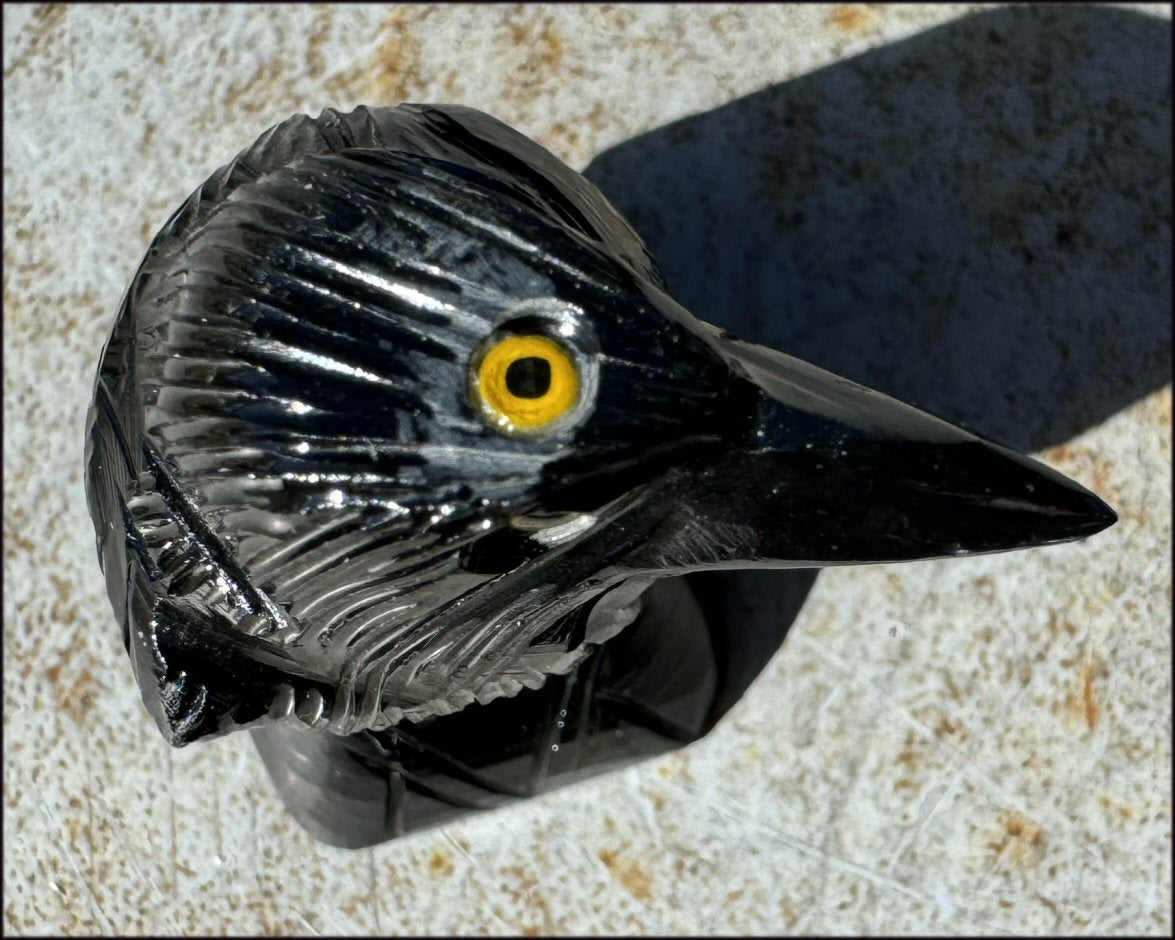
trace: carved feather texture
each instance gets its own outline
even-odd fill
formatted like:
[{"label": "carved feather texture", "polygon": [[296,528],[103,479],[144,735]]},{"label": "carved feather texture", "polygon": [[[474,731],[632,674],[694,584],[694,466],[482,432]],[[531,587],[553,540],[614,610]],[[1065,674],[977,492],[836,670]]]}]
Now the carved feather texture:
[{"label": "carved feather texture", "polygon": [[[469,108],[403,107],[295,117],[272,129],[196,191],[155,239],[126,296],[103,360],[91,423],[90,491],[96,517],[109,524],[99,543],[104,565],[137,569],[158,604],[179,600],[224,625],[219,637],[247,659],[266,643],[304,684],[292,683],[304,700],[333,689],[322,709],[303,704],[302,711],[341,733],[454,710],[530,687],[576,666],[587,649],[551,641],[550,626],[604,588],[599,555],[577,560],[577,546],[626,510],[623,496],[659,466],[719,435],[720,362],[674,317],[640,241],[597,191],[535,144]],[[599,390],[586,423],[547,440],[505,438],[486,427],[468,401],[468,364],[480,342],[529,303],[559,303],[581,315],[598,356]],[[542,557],[517,570],[470,570],[468,551],[518,517],[570,499],[572,510],[596,511],[604,497],[615,501],[569,542],[533,549]],[[168,674],[167,654],[152,637],[156,622],[124,607],[129,641],[147,644],[160,684]],[[614,486],[594,484],[595,504],[575,504],[576,481],[613,478]],[[238,724],[229,705],[217,728]]]}]

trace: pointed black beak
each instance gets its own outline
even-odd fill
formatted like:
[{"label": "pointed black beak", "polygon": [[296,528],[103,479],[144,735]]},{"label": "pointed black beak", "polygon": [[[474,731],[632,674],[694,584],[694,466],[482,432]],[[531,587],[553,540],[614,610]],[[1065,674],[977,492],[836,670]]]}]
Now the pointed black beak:
[{"label": "pointed black beak", "polygon": [[1073,540],[1098,532],[1117,521],[1114,511],[1095,495],[1054,470],[896,400],[778,352],[718,335],[712,340],[737,377],[733,444],[723,456],[680,481],[672,496],[672,509],[658,537],[660,567],[706,567],[754,564],[796,567],[895,561],[1004,551]]}]

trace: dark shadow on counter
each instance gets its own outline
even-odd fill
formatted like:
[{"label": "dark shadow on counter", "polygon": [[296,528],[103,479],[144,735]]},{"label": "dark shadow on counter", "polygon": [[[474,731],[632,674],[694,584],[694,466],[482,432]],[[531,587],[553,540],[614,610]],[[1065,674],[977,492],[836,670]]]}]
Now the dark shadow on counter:
[{"label": "dark shadow on counter", "polygon": [[[696,315],[742,338],[765,343],[897,397],[1020,451],[1036,451],[1065,441],[1171,381],[1171,23],[1131,11],[1107,7],[1015,6],[972,15],[655,130],[602,153],[585,172],[643,235],[673,295]],[[706,575],[693,579],[705,605],[733,625],[728,687],[718,713],[735,701],[781,641],[817,576],[811,571]]]}]

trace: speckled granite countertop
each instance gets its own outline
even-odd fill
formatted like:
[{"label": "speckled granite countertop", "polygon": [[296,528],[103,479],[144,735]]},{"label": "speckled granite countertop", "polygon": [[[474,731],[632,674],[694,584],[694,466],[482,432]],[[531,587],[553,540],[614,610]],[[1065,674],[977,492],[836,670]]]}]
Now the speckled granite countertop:
[{"label": "speckled granite countertop", "polygon": [[[4,733],[4,927],[10,933],[832,933],[1171,933],[1170,14],[1166,7],[591,6],[27,6],[4,6]],[[82,427],[97,358],[122,292],[154,231],[195,185],[269,125],[294,112],[407,100],[460,101],[494,113],[588,173],[644,233],[678,297],[697,314],[913,402],[1039,457],[1093,489],[1119,510],[1120,524],[1087,542],[988,558],[828,571],[781,599],[781,617],[803,600],[783,649],[715,733],[682,753],[368,851],[348,853],[314,844],[284,813],[244,735],[169,751],[143,710],[101,581],[82,489]]]}]

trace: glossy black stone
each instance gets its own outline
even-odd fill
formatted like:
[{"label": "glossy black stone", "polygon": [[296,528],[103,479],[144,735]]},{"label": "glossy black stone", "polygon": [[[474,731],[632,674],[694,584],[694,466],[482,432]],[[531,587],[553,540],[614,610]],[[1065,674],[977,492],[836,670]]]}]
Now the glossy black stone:
[{"label": "glossy black stone", "polygon": [[[267,133],[196,191],[157,235],[129,288],[101,361],[88,427],[87,490],[109,591],[148,710],[173,745],[248,726],[293,815],[322,840],[359,847],[657,753],[703,736],[734,702],[783,640],[765,610],[739,610],[733,569],[820,567],[1001,551],[1084,537],[1114,522],[1113,512],[1091,493],[1044,466],[899,402],[775,351],[739,341],[694,318],[670,298],[639,238],[592,185],[526,138],[471,108],[410,105],[290,118]],[[542,433],[515,434],[493,424],[471,399],[471,367],[487,339],[502,332],[546,333],[570,351],[579,373],[580,403]],[[524,359],[508,382],[515,396],[541,396],[552,377]]]}]

